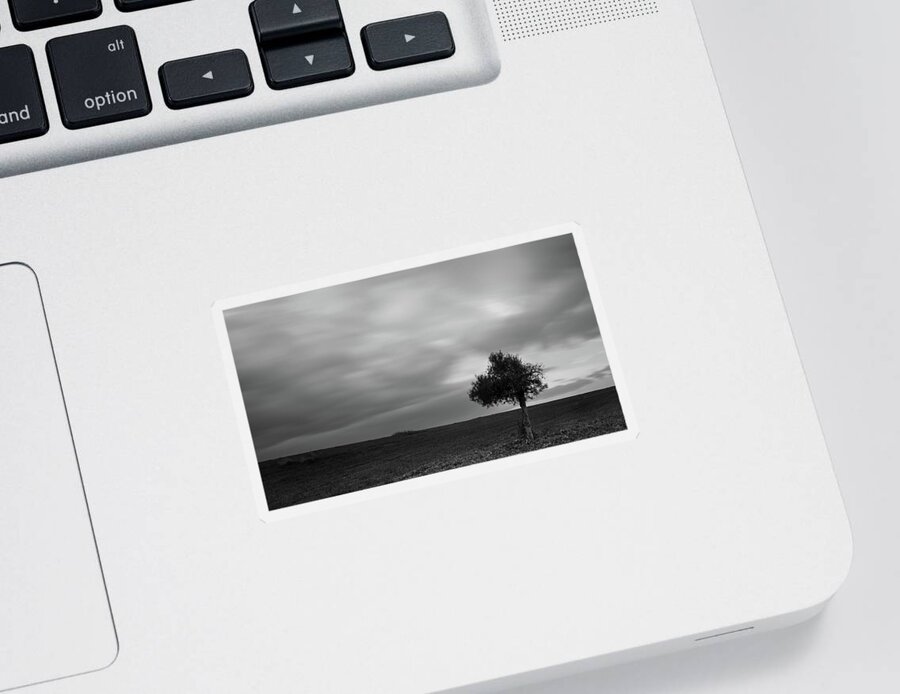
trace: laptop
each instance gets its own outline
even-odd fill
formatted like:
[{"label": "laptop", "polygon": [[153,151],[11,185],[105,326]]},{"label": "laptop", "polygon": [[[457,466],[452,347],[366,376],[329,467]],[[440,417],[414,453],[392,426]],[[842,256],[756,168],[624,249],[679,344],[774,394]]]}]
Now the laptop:
[{"label": "laptop", "polygon": [[0,8],[0,685],[58,693],[503,691],[543,677],[756,635],[802,621],[822,610],[849,571],[851,540],[844,508],[690,1],[686,0],[258,0],[225,3],[209,0],[3,0]]}]

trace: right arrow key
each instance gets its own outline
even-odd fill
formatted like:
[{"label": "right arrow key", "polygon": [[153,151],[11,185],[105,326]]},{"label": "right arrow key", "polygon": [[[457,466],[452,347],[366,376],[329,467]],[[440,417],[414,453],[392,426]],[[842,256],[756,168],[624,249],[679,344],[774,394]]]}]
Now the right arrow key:
[{"label": "right arrow key", "polygon": [[455,46],[447,17],[441,12],[432,12],[423,14],[369,24],[362,29],[361,36],[368,63],[373,70],[384,70],[447,58],[454,54]]}]

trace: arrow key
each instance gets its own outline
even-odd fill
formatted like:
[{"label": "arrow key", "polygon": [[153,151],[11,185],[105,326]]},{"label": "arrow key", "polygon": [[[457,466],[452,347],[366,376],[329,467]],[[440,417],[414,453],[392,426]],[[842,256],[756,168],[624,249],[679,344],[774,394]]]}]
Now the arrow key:
[{"label": "arrow key", "polygon": [[283,89],[301,86],[349,76],[354,72],[355,67],[347,39],[343,34],[325,36],[300,43],[279,44],[261,50],[263,64],[268,84],[274,89]]},{"label": "arrow key", "polygon": [[454,54],[455,47],[448,20],[442,12],[431,12],[423,14],[369,24],[362,29],[361,36],[369,66],[375,70],[383,70],[430,61],[447,58]]},{"label": "arrow key", "polygon": [[180,109],[248,96],[255,90],[247,58],[243,51],[235,49],[226,51],[171,61],[164,64],[159,68],[159,76],[166,104],[173,109]]},{"label": "arrow key", "polygon": [[250,6],[250,12],[258,44],[264,44],[286,39],[294,39],[323,31],[342,31],[344,25],[337,0],[255,0]]}]

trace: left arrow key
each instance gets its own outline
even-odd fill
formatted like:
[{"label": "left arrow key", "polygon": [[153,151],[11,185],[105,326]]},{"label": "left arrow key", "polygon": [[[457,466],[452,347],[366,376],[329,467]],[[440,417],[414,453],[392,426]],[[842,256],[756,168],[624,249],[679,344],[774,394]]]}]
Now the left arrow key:
[{"label": "left arrow key", "polygon": [[166,104],[173,109],[181,109],[248,96],[255,89],[247,58],[243,51],[235,49],[226,51],[166,62],[159,70],[159,77]]}]

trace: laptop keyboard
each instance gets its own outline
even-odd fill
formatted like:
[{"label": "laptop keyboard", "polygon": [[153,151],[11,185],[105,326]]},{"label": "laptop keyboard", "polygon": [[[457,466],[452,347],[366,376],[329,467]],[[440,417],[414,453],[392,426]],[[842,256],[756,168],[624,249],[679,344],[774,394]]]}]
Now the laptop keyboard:
[{"label": "laptop keyboard", "polygon": [[[8,4],[10,27],[0,13],[0,176],[127,151],[477,84],[491,80],[499,70],[489,22],[482,0],[437,0],[433,6],[419,0],[343,0],[255,0],[248,5],[200,0],[0,0]],[[204,17],[210,18],[202,41],[180,42],[185,24],[195,26]],[[93,135],[79,143],[69,131],[108,128],[108,137]],[[187,120],[172,117],[187,108],[201,112]],[[347,82],[347,86],[329,90],[320,83]],[[195,44],[219,49],[192,54]],[[248,101],[244,110],[230,102]],[[142,141],[140,121],[148,122]],[[288,94],[306,89],[304,96]],[[215,38],[221,25],[222,40]]]}]

